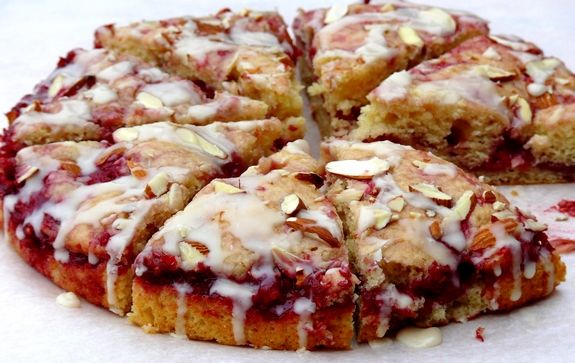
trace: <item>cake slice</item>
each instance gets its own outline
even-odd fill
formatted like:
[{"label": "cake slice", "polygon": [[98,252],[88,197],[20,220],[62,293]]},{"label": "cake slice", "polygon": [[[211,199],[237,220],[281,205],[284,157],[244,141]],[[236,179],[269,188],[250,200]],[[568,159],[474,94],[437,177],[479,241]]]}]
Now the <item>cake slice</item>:
[{"label": "cake slice", "polygon": [[192,195],[214,178],[237,175],[287,141],[290,134],[278,119],[257,121],[244,121],[233,123],[216,123],[206,126],[179,125],[164,122],[119,129],[114,132],[113,138],[116,143],[111,145],[106,142],[61,142],[22,148],[15,157],[16,192],[4,198],[4,229],[8,240],[27,262],[58,285],[83,297],[92,303],[106,307],[119,314],[129,311],[131,298],[132,262],[152,234],[159,229],[167,218],[185,206]]},{"label": "cake slice", "polygon": [[496,190],[453,165],[428,153],[386,141],[370,143],[357,143],[346,141],[330,141],[322,145],[322,154],[325,161],[327,196],[335,205],[343,221],[346,238],[355,272],[360,280],[357,319],[359,342],[365,342],[386,336],[407,325],[426,327],[445,324],[451,321],[464,321],[483,313],[507,311],[546,297],[565,279],[565,266],[548,242],[545,232],[546,226],[539,223],[531,216],[515,208]]},{"label": "cake slice", "polygon": [[473,15],[462,12],[403,2],[388,2],[390,3],[337,5],[327,9],[319,9],[307,11],[300,10],[293,25],[298,43],[304,50],[304,58],[300,63],[304,80],[308,87],[313,113],[323,135],[344,136],[355,125],[360,107],[367,103],[366,96],[383,80],[395,72],[410,68],[426,59],[437,57],[467,39],[488,32],[487,22]]},{"label": "cake slice", "polygon": [[300,116],[302,112],[302,101],[299,93],[300,87],[295,78],[294,64],[295,52],[284,22],[277,12],[259,12],[245,10],[236,14],[225,8],[213,16],[199,17],[181,17],[156,21],[145,21],[133,23],[127,26],[107,25],[100,27],[95,34],[95,46],[117,50],[118,52],[135,55],[172,73],[182,77],[203,82],[206,88],[218,91],[226,90],[234,94],[245,96],[265,102],[270,108],[270,115],[283,119],[290,116]]},{"label": "cake slice", "polygon": [[113,131],[118,128],[161,121],[172,121],[178,123],[202,125],[215,121],[234,121],[266,118],[268,106],[263,102],[233,95],[226,92],[216,94],[191,81],[169,75],[158,68],[131,56],[121,55],[102,49],[87,50],[75,49],[59,60],[57,67],[48,78],[36,86],[33,94],[27,95],[7,114],[10,125],[3,140],[13,152],[24,146],[60,141],[109,140]]},{"label": "cake slice", "polygon": [[289,144],[281,151],[262,161],[237,178],[215,180],[199,192],[185,209],[167,221],[163,228],[154,235],[135,262],[134,302],[130,320],[151,332],[171,332],[197,340],[214,340],[219,343],[285,350],[329,348],[334,349],[349,349],[353,335],[354,288],[355,278],[350,272],[340,221],[334,208],[318,190],[324,180],[318,175],[319,165],[308,153],[308,145],[302,140]]},{"label": "cake slice", "polygon": [[484,175],[491,183],[543,183],[573,181],[575,168],[575,77],[559,59],[544,56],[535,45],[516,38],[491,36],[472,38],[439,58],[422,63],[408,71],[397,72],[388,78],[368,96],[371,104],[363,108],[357,129],[350,136],[357,140],[374,140],[387,139],[431,151],[478,175]]}]

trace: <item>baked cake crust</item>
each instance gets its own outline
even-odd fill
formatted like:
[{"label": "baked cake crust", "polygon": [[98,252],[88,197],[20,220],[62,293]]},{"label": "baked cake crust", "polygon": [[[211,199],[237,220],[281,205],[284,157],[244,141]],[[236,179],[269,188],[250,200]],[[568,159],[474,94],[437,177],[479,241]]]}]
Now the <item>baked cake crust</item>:
[{"label": "baked cake crust", "polygon": [[188,206],[169,220],[159,232],[154,235],[135,263],[136,278],[133,311],[130,320],[148,329],[185,335],[192,339],[213,340],[223,344],[246,345],[276,349],[349,349],[353,332],[354,291],[355,279],[349,269],[340,221],[333,207],[318,190],[321,183],[318,164],[308,154],[308,145],[301,140],[289,144],[281,151],[251,168],[239,178],[214,181],[199,192]]},{"label": "baked cake crust", "polygon": [[391,2],[383,4],[364,4],[336,5],[329,9],[319,9],[308,11],[299,10],[293,25],[298,44],[304,49],[304,56],[301,62],[303,79],[308,86],[312,109],[323,135],[343,136],[353,128],[361,106],[367,104],[366,95],[393,72],[407,69],[426,59],[437,57],[467,39],[488,32],[487,23],[473,14],[402,2]]},{"label": "baked cake crust", "polygon": [[482,36],[467,41],[439,58],[422,63],[408,71],[398,72],[387,79],[368,96],[371,104],[363,109],[357,129],[352,132],[351,138],[357,140],[389,139],[423,149],[430,150],[478,175],[484,175],[491,183],[539,183],[572,181],[575,168],[575,144],[571,135],[575,134],[575,77],[559,59],[544,56],[538,47],[515,37]]},{"label": "baked cake crust", "polygon": [[549,295],[565,277],[565,266],[549,244],[545,232],[546,226],[536,222],[534,218],[515,208],[496,190],[451,164],[428,153],[389,142],[359,143],[335,140],[322,144],[322,155],[326,164],[327,197],[334,203],[343,221],[351,257],[357,274],[362,283],[359,287],[358,316],[358,341],[377,339],[406,325],[428,326],[445,324],[451,321],[463,321],[489,311],[506,311]]}]

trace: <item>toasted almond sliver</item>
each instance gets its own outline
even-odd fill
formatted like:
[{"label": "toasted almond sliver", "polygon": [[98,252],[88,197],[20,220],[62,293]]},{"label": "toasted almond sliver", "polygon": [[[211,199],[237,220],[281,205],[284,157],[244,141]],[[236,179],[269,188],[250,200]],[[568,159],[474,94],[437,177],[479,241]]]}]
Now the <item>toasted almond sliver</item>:
[{"label": "toasted almond sliver", "polygon": [[214,181],[213,184],[215,193],[219,193],[232,194],[245,193],[245,191],[241,189],[227,183],[219,181]]},{"label": "toasted almond sliver", "polygon": [[385,160],[375,157],[365,160],[341,160],[329,162],[326,166],[326,171],[332,174],[343,176],[355,179],[369,179],[376,175],[386,172],[390,168],[390,164]]}]

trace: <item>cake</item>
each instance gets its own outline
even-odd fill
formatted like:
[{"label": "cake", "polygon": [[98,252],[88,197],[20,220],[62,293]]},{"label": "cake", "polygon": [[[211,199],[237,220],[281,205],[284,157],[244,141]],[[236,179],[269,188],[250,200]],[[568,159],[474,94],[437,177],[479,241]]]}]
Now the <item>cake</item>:
[{"label": "cake", "polygon": [[115,50],[122,54],[132,54],[171,73],[203,83],[206,88],[216,91],[224,90],[265,102],[270,107],[270,115],[281,119],[291,116],[300,116],[302,111],[302,102],[299,92],[301,88],[295,77],[294,61],[296,53],[288,33],[287,28],[280,15],[274,12],[260,12],[247,10],[237,13],[225,9],[212,16],[200,17],[181,17],[157,21],[145,21],[133,23],[127,26],[107,25],[96,30],[95,41],[96,46]]},{"label": "cake", "polygon": [[212,91],[201,88],[202,84],[171,75],[132,56],[124,56],[102,49],[75,49],[60,59],[56,69],[48,78],[35,87],[34,93],[26,96],[7,114],[10,125],[4,141],[15,151],[23,146],[62,141],[107,140],[117,128],[161,121],[172,121],[177,123],[203,125],[215,121],[229,121],[262,119],[266,118],[268,107],[263,102],[222,92],[214,95]]},{"label": "cake", "polygon": [[192,339],[212,340],[225,344],[295,350],[324,348],[349,349],[353,335],[354,289],[355,279],[350,270],[340,221],[333,206],[319,190],[322,180],[318,174],[320,165],[308,154],[308,145],[301,140],[289,144],[281,151],[262,161],[237,178],[214,180],[198,193],[185,208],[167,221],[161,230],[154,235],[135,263],[134,302],[130,320],[153,332],[174,332]]},{"label": "cake", "polygon": [[367,96],[371,103],[363,109],[357,128],[349,136],[355,140],[377,140],[386,139],[431,151],[478,175],[485,176],[490,183],[504,184],[551,183],[573,181],[575,168],[575,106],[575,77],[559,59],[545,56],[535,45],[515,37],[481,36],[467,41],[439,58],[424,62],[409,70],[395,73],[384,81]]},{"label": "cake", "polygon": [[237,175],[265,155],[269,154],[289,134],[278,119],[229,123],[216,123],[206,126],[181,125],[165,122],[118,129],[113,134],[114,143],[90,141],[77,142],[67,141],[26,147],[17,152],[15,159],[17,192],[4,198],[4,230],[8,240],[27,262],[58,285],[83,297],[94,304],[106,307],[121,315],[130,310],[131,302],[132,263],[151,235],[162,226],[166,219],[185,206],[192,195],[214,178]]},{"label": "cake", "polygon": [[360,107],[367,103],[366,96],[392,73],[410,68],[424,60],[439,56],[465,40],[488,32],[487,22],[471,14],[404,2],[388,2],[369,4],[335,5],[328,9],[300,10],[293,23],[294,32],[304,54],[301,63],[303,80],[308,86],[312,111],[323,135],[344,136],[355,126]]},{"label": "cake", "polygon": [[363,342],[381,338],[407,325],[426,327],[445,324],[451,321],[465,321],[483,313],[506,311],[546,297],[565,277],[565,266],[548,242],[545,232],[546,226],[537,222],[534,217],[515,208],[496,190],[451,164],[428,153],[386,141],[367,143],[334,140],[322,144],[322,157],[325,163],[327,198],[334,203],[343,222],[346,240],[355,272],[360,281],[357,317],[358,341]]},{"label": "cake", "polygon": [[[402,2],[379,4],[358,4],[299,12],[293,27],[304,52],[303,76],[311,96],[311,105],[324,135],[336,135],[322,144],[322,161],[314,159],[303,139],[305,128],[295,66],[300,50],[294,47],[279,13],[223,10],[212,16],[176,18],[99,27],[95,35],[95,49],[74,49],[59,61],[56,70],[7,113],[9,123],[0,143],[0,215],[6,240],[27,263],[65,290],[59,303],[78,307],[77,296],[122,316],[149,333],[162,333],[223,344],[285,350],[351,349],[354,341],[367,342],[392,335],[404,326],[426,327],[467,320],[483,313],[507,311],[548,296],[565,277],[565,266],[548,242],[544,225],[511,205],[500,193],[465,170],[483,174],[497,182],[568,181],[573,155],[571,144],[573,76],[558,59],[545,57],[535,45],[515,38],[488,36],[486,22],[470,14]],[[424,149],[420,151],[382,139],[389,139]]]}]

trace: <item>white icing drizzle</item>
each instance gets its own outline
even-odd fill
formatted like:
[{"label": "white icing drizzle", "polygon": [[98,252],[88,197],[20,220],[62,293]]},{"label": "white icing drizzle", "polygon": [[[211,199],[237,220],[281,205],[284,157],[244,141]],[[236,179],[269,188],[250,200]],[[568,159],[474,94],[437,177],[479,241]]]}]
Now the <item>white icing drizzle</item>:
[{"label": "white icing drizzle", "polygon": [[437,176],[440,175],[444,175],[454,177],[457,175],[457,167],[453,164],[440,164],[430,163],[425,165],[422,169],[423,173],[427,175]]},{"label": "white icing drizzle", "polygon": [[114,101],[118,99],[117,93],[113,91],[110,87],[104,84],[100,84],[95,86],[91,89],[85,92],[85,96],[92,99],[95,104],[105,104]]},{"label": "white icing drizzle", "polygon": [[26,130],[28,125],[32,125],[40,123],[48,123],[56,125],[73,124],[81,124],[89,122],[91,119],[90,107],[86,102],[78,100],[62,100],[59,102],[61,107],[59,111],[54,113],[31,111],[21,114],[15,121],[18,125],[17,131],[21,133]]},{"label": "white icing drizzle", "polygon": [[397,98],[401,98],[406,96],[407,92],[407,88],[411,85],[412,79],[410,73],[406,71],[401,71],[393,74],[383,81],[373,92],[377,98],[386,101],[390,101]]},{"label": "white icing drizzle", "polygon": [[412,308],[414,307],[415,302],[409,295],[399,292],[394,284],[390,284],[383,289],[383,291],[375,298],[379,301],[381,301],[380,320],[377,332],[377,337],[382,338],[389,328],[390,316],[394,307],[401,309]]},{"label": "white icing drizzle", "polygon": [[306,348],[308,339],[308,332],[313,329],[313,322],[311,318],[311,314],[315,313],[315,304],[309,299],[304,297],[300,297],[295,301],[294,306],[294,312],[300,316],[297,329],[298,329],[298,333],[299,345],[300,348]]},{"label": "white icing drizzle", "polygon": [[160,99],[165,106],[171,107],[186,103],[197,104],[202,102],[202,97],[197,93],[189,82],[181,80],[183,81],[176,81],[152,84],[149,84],[142,88],[142,91],[151,94]]},{"label": "white icing drizzle", "polygon": [[[342,17],[331,22],[318,31],[316,35],[317,47],[319,51],[317,57],[331,57],[335,56],[352,57],[360,57],[369,62],[382,58],[387,59],[396,54],[397,50],[388,46],[384,36],[385,32],[395,32],[403,25],[436,36],[448,36],[455,32],[457,24],[451,15],[442,9],[423,7],[403,7],[391,11],[380,13],[373,12],[369,13],[352,14]],[[341,46],[346,48],[341,49],[332,43],[332,38],[349,32],[347,28],[362,26],[369,32],[362,43],[352,45],[353,49],[349,49],[349,44]]]},{"label": "white icing drizzle", "polygon": [[193,288],[187,283],[174,283],[174,287],[177,293],[177,306],[175,328],[175,333],[177,336],[184,337],[186,336],[185,319],[185,315],[187,311],[186,296],[187,294],[192,292]]},{"label": "white icing drizzle", "polygon": [[428,348],[436,346],[442,344],[442,336],[441,331],[438,327],[424,328],[407,327],[403,329],[398,332],[396,337],[399,342],[409,347],[414,348]]},{"label": "white icing drizzle", "polygon": [[553,290],[555,286],[555,266],[552,260],[552,255],[549,251],[545,250],[541,252],[541,260],[544,269],[547,275],[547,289],[546,291],[549,295]]},{"label": "white icing drizzle", "polygon": [[245,344],[245,328],[244,328],[247,310],[252,306],[252,297],[257,291],[258,287],[250,284],[240,284],[227,279],[219,278],[213,285],[210,290],[210,294],[215,294],[232,299],[233,303],[232,319],[233,331],[236,344],[241,345]]},{"label": "white icing drizzle", "polygon": [[96,77],[103,80],[108,82],[112,82],[131,73],[134,68],[134,64],[130,61],[123,61],[114,64],[102,70],[96,74]]},{"label": "white icing drizzle", "polygon": [[499,96],[495,83],[490,80],[485,76],[481,75],[477,72],[473,70],[468,72],[456,75],[450,78],[446,79],[428,81],[418,84],[413,91],[415,93],[424,97],[431,95],[439,101],[445,104],[454,104],[458,102],[462,99],[481,104],[493,109],[504,115],[507,111],[502,102],[504,97]]}]

